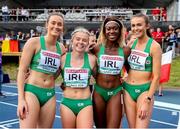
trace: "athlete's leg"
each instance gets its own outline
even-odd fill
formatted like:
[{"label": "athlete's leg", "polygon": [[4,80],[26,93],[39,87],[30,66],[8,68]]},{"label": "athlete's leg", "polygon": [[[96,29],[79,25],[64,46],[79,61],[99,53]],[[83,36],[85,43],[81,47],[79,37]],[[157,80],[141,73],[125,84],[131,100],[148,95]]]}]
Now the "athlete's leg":
[{"label": "athlete's leg", "polygon": [[130,128],[135,128],[136,118],[136,103],[131,97],[128,92],[124,90],[124,98],[123,96],[124,100],[124,103],[125,111],[129,127]]},{"label": "athlete's leg", "polygon": [[62,128],[76,128],[76,117],[72,110],[70,109],[66,106],[62,104],[61,103],[60,108],[61,120],[62,124]]},{"label": "athlete's leg", "polygon": [[102,96],[100,95],[94,90],[93,95],[93,105],[94,119],[96,128],[106,128],[106,103]]},{"label": "athlete's leg", "polygon": [[119,128],[120,122],[121,124],[122,113],[122,109],[121,96],[121,92],[118,93],[110,98],[110,99],[107,103],[106,117],[107,119],[107,128]]},{"label": "athlete's leg", "polygon": [[78,114],[76,120],[76,128],[93,128],[93,108],[91,104],[90,106],[88,106],[82,109]]},{"label": "athlete's leg", "polygon": [[124,104],[123,95],[123,90],[121,96],[122,109],[122,114],[121,121],[119,127],[120,128],[122,128],[122,120],[125,114]]},{"label": "athlete's leg", "polygon": [[55,116],[56,108],[56,97],[54,96],[46,102],[41,108],[40,111],[40,115],[38,123],[38,128],[52,128]]},{"label": "athlete's leg", "polygon": [[147,95],[147,91],[145,92],[144,92],[138,97],[137,102],[137,109],[136,124],[136,128],[148,128],[149,123],[151,118],[153,106],[154,101],[154,97],[150,103],[146,103],[148,104],[148,110],[147,117],[144,119],[140,119],[139,117],[139,113],[138,112],[143,104],[145,99]]},{"label": "athlete's leg", "polygon": [[29,92],[25,92],[25,99],[27,103],[28,109],[28,114],[27,114],[25,119],[21,120],[20,118],[20,128],[36,128],[37,126],[37,122],[39,117],[40,107],[40,106],[39,102],[37,98],[33,93]]}]

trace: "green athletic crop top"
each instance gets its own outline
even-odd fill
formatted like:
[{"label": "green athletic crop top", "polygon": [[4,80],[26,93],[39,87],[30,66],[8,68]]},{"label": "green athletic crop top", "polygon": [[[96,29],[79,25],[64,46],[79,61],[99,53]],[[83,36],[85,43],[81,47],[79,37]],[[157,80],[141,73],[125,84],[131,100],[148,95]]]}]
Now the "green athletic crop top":
[{"label": "green athletic crop top", "polygon": [[87,53],[84,53],[84,64],[82,68],[78,68],[72,67],[70,63],[71,63],[71,53],[67,53],[66,56],[64,68],[62,70],[62,75],[64,83],[66,87],[79,88],[84,88],[88,87],[89,83],[90,76],[92,75],[92,70],[90,66],[88,55]]},{"label": "green athletic crop top", "polygon": [[107,74],[116,75],[120,74],[125,61],[124,60],[124,54],[123,49],[119,47],[118,50],[118,55],[109,55],[105,54],[105,47],[106,46],[102,45],[100,46],[100,50],[98,54],[98,72],[103,74]]},{"label": "green athletic crop top", "polygon": [[150,37],[149,39],[144,50],[145,51],[136,50],[135,48],[137,44],[138,40],[138,39],[135,40],[133,44],[131,49],[131,53],[128,58],[128,62],[130,66],[131,69],[139,71],[143,71],[152,72],[152,57],[150,55],[150,51],[151,45],[153,41],[152,37],[151,39]]},{"label": "green athletic crop top", "polygon": [[56,74],[56,73],[60,66],[60,56],[62,52],[61,51],[60,46],[58,41],[56,44],[56,48],[57,52],[53,52],[46,50],[45,41],[44,35],[40,37],[40,42],[41,48],[32,58],[32,60],[30,66],[31,69],[36,71],[48,74],[54,74],[52,75]]}]

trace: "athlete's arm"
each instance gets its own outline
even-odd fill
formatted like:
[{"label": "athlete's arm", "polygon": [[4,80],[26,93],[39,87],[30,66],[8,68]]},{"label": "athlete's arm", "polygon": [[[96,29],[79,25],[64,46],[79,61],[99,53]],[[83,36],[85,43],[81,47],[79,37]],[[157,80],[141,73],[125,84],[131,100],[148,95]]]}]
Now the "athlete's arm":
[{"label": "athlete's arm", "polygon": [[144,102],[142,106],[141,105],[141,109],[138,112],[140,120],[141,119],[145,119],[148,115],[149,106],[151,105],[150,103],[153,98],[153,96],[156,90],[158,85],[159,85],[160,72],[161,66],[161,59],[162,53],[161,48],[159,44],[157,42],[153,41],[151,49],[151,51],[150,55],[152,56],[153,60],[152,59],[153,63],[152,61],[153,65],[152,76],[152,80],[151,85],[146,97],[144,98]]},{"label": "athlete's arm", "polygon": [[[61,63],[61,57],[67,52],[63,44],[61,43],[60,42],[61,51],[62,53],[60,59],[60,65]],[[55,81],[56,80],[60,74],[61,72],[61,67],[59,67],[59,68],[55,75],[54,76]]]},{"label": "athlete's arm", "polygon": [[150,88],[148,93],[148,97],[152,98],[155,92],[158,85],[159,85],[160,73],[161,65],[162,51],[160,45],[155,41],[154,40],[151,48],[151,55],[153,59],[153,63],[152,76],[153,76]]},{"label": "athlete's arm", "polygon": [[28,112],[28,108],[26,102],[25,103],[24,90],[24,85],[26,77],[26,75],[28,71],[29,65],[31,61],[33,55],[34,55],[36,48],[37,40],[38,42],[37,38],[32,38],[30,39],[25,43],[22,54],[20,62],[19,69],[17,77],[18,94],[18,109],[17,113],[20,118],[23,119],[25,118],[25,113]]},{"label": "athlete's arm", "polygon": [[61,42],[60,44],[62,55],[63,55],[67,52],[65,47]]},{"label": "athlete's arm", "polygon": [[92,74],[94,78],[96,78],[97,70],[97,60],[96,56],[89,54],[87,55],[89,55],[91,70],[92,68]]},{"label": "athlete's arm", "polygon": [[128,46],[124,46],[123,49],[125,58],[125,62],[124,65],[127,72],[128,74],[129,71],[129,67],[130,69],[129,62],[128,64],[127,60],[131,52],[131,48]]},{"label": "athlete's arm", "polygon": [[[63,77],[62,72],[63,67],[64,68],[66,56],[66,53],[62,55],[61,58],[61,62],[60,66],[61,72],[60,72],[62,77]],[[63,82],[60,84],[60,88],[63,90],[65,90],[64,82]]]},{"label": "athlete's arm", "polygon": [[95,45],[91,46],[90,45],[91,49],[89,49],[89,52],[97,56],[97,54],[99,51],[99,44],[93,44]]}]

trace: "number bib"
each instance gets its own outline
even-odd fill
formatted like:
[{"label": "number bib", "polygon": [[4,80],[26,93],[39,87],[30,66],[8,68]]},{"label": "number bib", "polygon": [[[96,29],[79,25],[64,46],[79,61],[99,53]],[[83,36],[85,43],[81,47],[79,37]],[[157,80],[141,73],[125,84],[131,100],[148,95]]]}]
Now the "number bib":
[{"label": "number bib", "polygon": [[79,88],[84,88],[88,86],[89,77],[88,74],[88,69],[76,68],[65,68],[64,73],[64,81],[66,85],[66,86],[70,87]]},{"label": "number bib", "polygon": [[145,70],[145,68],[146,60],[149,55],[148,53],[141,51],[133,49],[132,51],[131,49],[131,53],[129,57],[128,56],[128,61],[131,68],[132,69],[141,70]]},{"label": "number bib", "polygon": [[110,74],[115,75],[120,74],[122,68],[124,63],[124,58],[120,56],[113,56],[105,55],[101,55],[99,61],[100,59],[99,72],[105,74]]},{"label": "number bib", "polygon": [[36,67],[39,69],[41,69],[49,72],[56,73],[59,68],[60,64],[60,54],[59,54],[45,50],[41,50],[39,62],[39,65]]}]

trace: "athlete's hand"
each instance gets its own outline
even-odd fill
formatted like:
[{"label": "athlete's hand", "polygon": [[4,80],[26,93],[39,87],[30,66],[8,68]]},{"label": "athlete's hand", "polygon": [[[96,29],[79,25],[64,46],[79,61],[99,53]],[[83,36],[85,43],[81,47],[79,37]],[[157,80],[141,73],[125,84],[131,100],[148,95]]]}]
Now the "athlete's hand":
[{"label": "athlete's hand", "polygon": [[25,80],[28,79],[28,78],[30,74],[30,69],[28,69],[25,75]]},{"label": "athlete's hand", "polygon": [[86,52],[88,52],[94,48],[96,44],[97,43],[89,43],[89,44],[86,49]]},{"label": "athlete's hand", "polygon": [[138,111],[138,115],[141,120],[146,119],[148,116],[149,118],[150,113],[149,115],[150,105],[150,103],[145,101],[144,101],[141,106],[140,106]]},{"label": "athlete's hand", "polygon": [[25,80],[29,77],[30,73],[31,72],[27,72],[25,75]]},{"label": "athlete's hand", "polygon": [[120,77],[120,81],[121,85],[123,84],[125,80],[124,77]]},{"label": "athlete's hand", "polygon": [[61,83],[60,87],[64,92],[65,88],[64,83]]},{"label": "athlete's hand", "polygon": [[24,119],[25,119],[28,114],[28,108],[27,104],[25,100],[21,100],[18,102],[17,115],[18,117],[23,120]]}]

